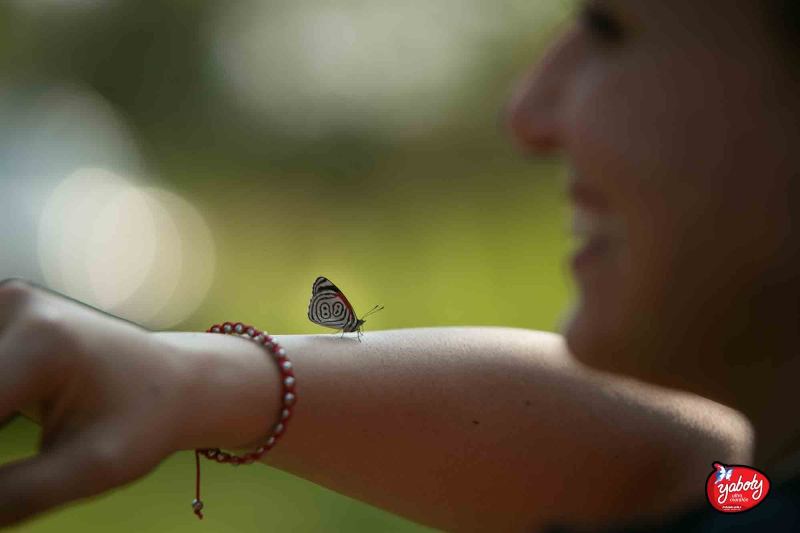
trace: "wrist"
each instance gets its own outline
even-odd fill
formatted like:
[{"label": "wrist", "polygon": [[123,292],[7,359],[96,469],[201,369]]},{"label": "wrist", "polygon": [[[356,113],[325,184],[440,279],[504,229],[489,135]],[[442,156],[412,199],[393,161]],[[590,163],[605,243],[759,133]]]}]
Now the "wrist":
[{"label": "wrist", "polygon": [[184,370],[185,390],[184,414],[178,421],[176,450],[215,448],[251,451],[266,441],[279,417],[281,398],[280,373],[267,350],[247,339],[231,335],[188,333],[163,333],[181,346],[186,353]]}]

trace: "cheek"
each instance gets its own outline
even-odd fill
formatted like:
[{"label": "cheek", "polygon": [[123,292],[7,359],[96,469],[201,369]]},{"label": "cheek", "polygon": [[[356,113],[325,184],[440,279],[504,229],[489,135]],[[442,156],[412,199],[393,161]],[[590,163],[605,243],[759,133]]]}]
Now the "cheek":
[{"label": "cheek", "polygon": [[[614,353],[615,364],[625,365],[623,347],[634,334],[649,330],[649,338],[655,338],[652,329],[668,322],[669,301],[693,269],[679,266],[698,259],[697,248],[687,255],[687,237],[697,234],[694,222],[704,210],[698,176],[702,154],[702,138],[705,134],[692,127],[693,115],[687,111],[692,93],[648,66],[615,70],[601,64],[596,71],[584,69],[571,97],[566,123],[566,148],[579,179],[600,192],[609,204],[609,215],[623,219],[626,232],[625,241],[602,275],[589,282],[579,282],[580,298],[567,330],[577,349]],[[640,355],[628,365],[648,364]],[[653,95],[662,95],[666,98],[654,100]]]},{"label": "cheek", "polygon": [[652,299],[654,290],[665,283],[683,232],[681,221],[689,219],[699,207],[692,200],[698,196],[689,192],[691,180],[680,177],[686,172],[675,167],[693,158],[692,150],[698,143],[686,137],[687,126],[675,119],[681,115],[681,106],[669,100],[653,101],[652,94],[661,94],[663,84],[660,77],[644,69],[620,71],[615,75],[606,68],[596,74],[587,70],[573,95],[567,122],[567,151],[579,179],[598,191],[608,203],[610,216],[622,218],[626,232],[626,242],[615,259],[614,274],[604,277],[604,286],[591,287],[596,294],[606,296],[605,303],[620,308],[631,305],[639,298]]},{"label": "cheek", "polygon": [[742,119],[742,109],[755,110],[757,116],[769,117],[756,95],[732,93],[721,80],[716,87],[713,81],[700,87],[687,81],[703,77],[665,68],[674,75],[666,78],[661,70],[647,65],[613,72],[606,68],[583,72],[567,106],[565,146],[579,179],[601,192],[610,204],[610,213],[623,218],[628,236],[614,263],[596,283],[581,283],[579,300],[564,328],[570,348],[580,357],[603,366],[640,374],[644,367],[657,365],[656,354],[677,342],[691,343],[712,330],[707,321],[724,321],[733,303],[730,296],[762,281],[778,261],[790,233],[791,212],[787,201],[789,181],[779,179],[791,173],[773,162],[785,160],[781,146],[764,134],[776,128]]}]

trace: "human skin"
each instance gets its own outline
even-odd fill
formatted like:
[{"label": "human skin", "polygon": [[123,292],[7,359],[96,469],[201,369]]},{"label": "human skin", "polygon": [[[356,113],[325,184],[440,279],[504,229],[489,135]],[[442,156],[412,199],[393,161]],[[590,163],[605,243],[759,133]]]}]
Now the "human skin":
[{"label": "human skin", "polygon": [[[426,525],[454,531],[532,531],[551,522],[589,525],[647,515],[656,516],[678,506],[700,502],[695,480],[709,469],[710,461],[749,462],[751,445],[749,424],[736,411],[694,395],[661,389],[588,369],[573,361],[558,334],[507,328],[425,328],[368,332],[362,343],[335,335],[276,335],[293,362],[299,400],[287,431],[262,462]],[[175,451],[214,447],[237,451],[251,450],[264,442],[279,413],[279,375],[274,361],[255,343],[235,336],[184,332],[153,332],[18,280],[0,284],[0,419],[18,410],[43,425],[40,454],[0,467],[0,526],[16,523],[35,514],[137,480]],[[192,519],[187,492],[186,517]]]},{"label": "human skin", "polygon": [[592,264],[575,272],[579,295],[562,328],[569,350],[581,361],[593,367],[704,395],[741,410],[753,421],[757,435],[756,464],[767,470],[800,446],[800,418],[782,416],[787,405],[797,405],[798,390],[793,380],[800,373],[798,311],[800,292],[800,233],[796,232],[800,190],[800,137],[796,126],[800,104],[796,68],[800,38],[789,44],[766,8],[770,2],[608,0],[589,2],[583,18],[564,32],[519,89],[509,107],[508,120],[519,146],[533,154],[560,153],[570,169],[569,185],[576,207],[585,211],[609,243],[604,254]]}]

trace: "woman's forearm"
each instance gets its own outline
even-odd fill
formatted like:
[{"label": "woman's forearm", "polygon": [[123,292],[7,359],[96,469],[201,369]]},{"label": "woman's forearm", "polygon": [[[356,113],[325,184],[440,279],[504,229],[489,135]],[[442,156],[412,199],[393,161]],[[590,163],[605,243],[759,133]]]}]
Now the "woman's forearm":
[{"label": "woman's forearm", "polygon": [[[712,460],[734,462],[747,460],[747,426],[735,413],[712,402],[589,372],[572,361],[559,335],[508,328],[427,328],[368,332],[362,342],[333,335],[276,335],[292,360],[297,378],[298,404],[286,434],[262,461],[331,489],[427,525],[452,530],[529,530],[550,521],[585,523],[612,519],[635,507],[649,513],[665,503],[649,501],[651,494],[664,492],[664,485],[673,485],[676,503],[702,485]],[[278,414],[280,398],[277,368],[261,348],[246,340],[230,336],[183,333],[161,333],[197,358],[197,415],[206,424],[187,435],[182,447],[225,447],[240,450],[264,441]]]}]

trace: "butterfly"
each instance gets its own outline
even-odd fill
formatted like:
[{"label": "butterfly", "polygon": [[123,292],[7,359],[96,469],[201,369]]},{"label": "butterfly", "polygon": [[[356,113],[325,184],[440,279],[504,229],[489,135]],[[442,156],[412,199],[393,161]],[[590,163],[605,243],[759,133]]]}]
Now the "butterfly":
[{"label": "butterfly", "polygon": [[733,467],[729,467],[726,469],[724,465],[718,464],[714,464],[718,468],[717,477],[715,484],[719,483],[724,479],[729,481],[733,472]]},{"label": "butterfly", "polygon": [[383,306],[376,305],[361,318],[357,318],[354,309],[342,292],[327,278],[320,276],[315,281],[312,287],[312,296],[309,304],[308,313],[308,319],[317,324],[342,331],[342,336],[346,332],[357,332],[359,342],[362,334],[361,329],[366,317],[383,309]]}]

